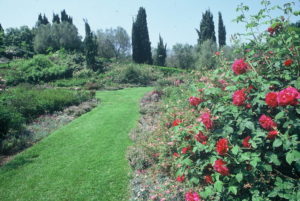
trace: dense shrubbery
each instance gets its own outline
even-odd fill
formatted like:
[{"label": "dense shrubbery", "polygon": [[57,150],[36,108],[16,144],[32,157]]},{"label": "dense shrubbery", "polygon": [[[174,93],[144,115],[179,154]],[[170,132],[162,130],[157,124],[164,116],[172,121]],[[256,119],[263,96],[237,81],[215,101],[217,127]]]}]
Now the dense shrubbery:
[{"label": "dense shrubbery", "polygon": [[15,85],[23,82],[35,84],[37,83],[46,82],[57,79],[62,78],[67,78],[72,76],[72,69],[68,67],[58,65],[54,63],[50,60],[48,56],[44,55],[35,55],[32,59],[26,60],[17,60],[10,64],[11,68],[10,66],[7,70],[5,78],[8,85]]},{"label": "dense shrubbery", "polygon": [[1,123],[0,138],[2,146],[3,139],[9,138],[18,134],[16,131],[19,131],[23,123],[32,121],[35,118],[42,114],[50,113],[61,110],[67,106],[80,104],[82,102],[90,99],[94,96],[91,93],[83,91],[73,91],[62,89],[44,89],[34,88],[29,85],[27,86],[21,86],[14,88],[12,88],[0,94],[0,111],[1,115],[0,119]]},{"label": "dense shrubbery", "polygon": [[[152,148],[152,153],[159,157],[158,169],[153,170],[156,179],[158,174],[173,178],[173,187],[184,185],[185,195],[180,199],[190,201],[203,199],[212,200],[298,200],[299,196],[300,160],[299,143],[300,121],[300,78],[300,48],[296,45],[300,40],[299,35],[292,31],[288,31],[289,22],[282,18],[269,21],[270,28],[250,42],[241,46],[245,48],[237,50],[244,52],[244,57],[237,59],[232,63],[224,60],[222,51],[216,54],[220,64],[218,69],[203,75],[196,72],[191,74],[196,78],[192,81],[184,80],[186,82],[178,87],[168,87],[164,89],[164,94],[168,96],[165,105],[166,113],[163,118],[164,124],[145,148]],[[253,15],[247,27],[259,25],[258,19],[262,19],[268,14],[269,1],[261,1],[267,7],[262,9],[257,16]],[[159,200],[173,195],[178,192],[166,191],[160,194],[154,191],[147,199]],[[284,9],[287,14],[291,14],[291,4],[285,4]],[[241,6],[239,10],[246,11],[249,7]],[[237,19],[245,21],[244,14]]]}]

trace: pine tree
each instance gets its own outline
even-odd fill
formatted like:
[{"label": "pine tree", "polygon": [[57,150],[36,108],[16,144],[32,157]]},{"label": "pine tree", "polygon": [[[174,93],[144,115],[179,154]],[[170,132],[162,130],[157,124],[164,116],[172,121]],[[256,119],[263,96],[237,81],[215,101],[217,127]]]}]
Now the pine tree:
[{"label": "pine tree", "polygon": [[165,66],[165,62],[167,54],[166,53],[166,49],[167,45],[163,43],[163,40],[161,36],[159,34],[159,42],[157,48],[156,61],[156,65],[163,66]]},{"label": "pine tree", "polygon": [[140,63],[144,63],[151,64],[154,62],[152,61],[151,46],[147,25],[147,18],[145,9],[142,7],[140,7],[138,13],[136,20],[133,22],[132,31],[132,49],[133,53],[132,57],[135,62]]},{"label": "pine tree", "polygon": [[84,45],[86,60],[87,67],[95,71],[97,70],[96,60],[97,48],[96,39],[90,28],[89,24],[88,24],[87,20],[84,20],[85,24],[85,34]]},{"label": "pine tree", "polygon": [[226,31],[225,26],[224,26],[222,17],[221,12],[218,13],[219,17],[218,30],[218,35],[219,47],[225,46],[226,44]]},{"label": "pine tree", "polygon": [[53,13],[53,16],[52,23],[56,23],[59,24],[60,22],[60,18],[58,14]]},{"label": "pine tree", "polygon": [[38,16],[38,19],[36,23],[36,27],[39,27],[42,23],[43,25],[43,18],[41,12]]},{"label": "pine tree", "polygon": [[73,24],[73,22],[72,17],[71,17],[66,13],[65,8],[62,12],[61,10],[61,22],[67,22],[71,24]]},{"label": "pine tree", "polygon": [[203,15],[202,13],[202,18],[200,23],[200,27],[199,31],[197,28],[196,30],[198,34],[198,44],[202,44],[203,42],[207,40],[211,40],[214,42],[216,42],[215,30],[214,27],[213,16],[210,10],[206,10],[206,11]]}]

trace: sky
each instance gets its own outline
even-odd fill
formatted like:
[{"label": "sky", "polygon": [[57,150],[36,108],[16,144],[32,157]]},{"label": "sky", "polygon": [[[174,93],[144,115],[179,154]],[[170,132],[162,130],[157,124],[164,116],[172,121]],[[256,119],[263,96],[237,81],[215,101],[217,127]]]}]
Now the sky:
[{"label": "sky", "polygon": [[[213,13],[216,33],[218,24],[218,12],[221,11],[227,34],[227,43],[229,43],[230,36],[235,33],[245,32],[244,24],[238,24],[232,21],[238,14],[234,9],[242,2],[250,7],[251,13],[255,13],[261,8],[260,4],[260,0],[0,0],[0,22],[5,29],[11,27],[18,27],[25,25],[32,27],[35,25],[39,13],[45,14],[50,22],[52,18],[53,13],[59,13],[64,9],[73,18],[73,22],[77,27],[80,35],[84,37],[84,24],[83,19],[87,19],[93,31],[101,29],[114,28],[118,26],[125,28],[128,34],[131,35],[132,22],[138,11],[139,7],[144,7],[146,10],[149,34],[152,47],[157,46],[160,34],[170,49],[175,43],[187,43],[193,45],[197,43],[197,34],[195,29],[199,27],[202,15],[208,8]],[[286,0],[270,0],[274,3],[282,4],[290,1]],[[297,2],[295,7],[300,8],[299,0],[293,0]],[[281,15],[281,13],[275,11],[274,15]],[[293,21],[300,20],[294,17]]]}]

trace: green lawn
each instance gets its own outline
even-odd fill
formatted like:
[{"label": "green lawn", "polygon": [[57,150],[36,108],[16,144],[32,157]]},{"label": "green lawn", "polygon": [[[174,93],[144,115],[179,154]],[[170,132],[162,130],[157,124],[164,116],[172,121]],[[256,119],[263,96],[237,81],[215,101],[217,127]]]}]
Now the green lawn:
[{"label": "green lawn", "polygon": [[105,201],[116,200],[128,200],[128,186],[130,169],[125,156],[126,147],[131,144],[128,135],[129,131],[135,126],[139,116],[138,109],[139,101],[144,94],[152,89],[150,88],[131,88],[117,91],[109,91],[97,92],[97,97],[101,99],[100,105],[90,112],[80,117],[64,127],[58,130],[42,141],[20,154],[12,161],[0,169],[0,201],[42,201],[46,200],[59,201],[86,201],[101,200]]}]

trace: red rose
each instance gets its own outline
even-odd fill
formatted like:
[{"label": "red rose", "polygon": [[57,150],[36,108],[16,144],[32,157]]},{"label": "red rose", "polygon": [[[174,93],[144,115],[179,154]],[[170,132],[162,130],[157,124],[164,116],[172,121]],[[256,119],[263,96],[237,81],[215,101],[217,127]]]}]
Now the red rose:
[{"label": "red rose", "polygon": [[187,192],[185,195],[185,200],[188,201],[200,201],[200,197],[198,193],[194,192]]},{"label": "red rose", "polygon": [[221,138],[223,139],[219,139],[216,145],[216,151],[217,151],[219,155],[225,155],[228,151],[228,140],[225,138]]},{"label": "red rose", "polygon": [[179,119],[175,119],[173,122],[173,124],[172,124],[174,127],[177,126],[181,123],[183,122]]},{"label": "red rose", "polygon": [[271,107],[276,107],[278,106],[278,102],[277,99],[278,93],[276,92],[270,92],[266,95],[265,100],[267,105]]},{"label": "red rose", "polygon": [[251,147],[251,143],[250,145],[249,141],[251,138],[252,137],[248,136],[247,137],[243,139],[242,143],[245,148],[250,148]]},{"label": "red rose", "polygon": [[204,113],[196,120],[203,123],[207,129],[212,129],[213,127],[213,121],[211,119],[210,113],[208,112]]},{"label": "red rose", "polygon": [[240,106],[244,105],[247,98],[245,92],[244,92],[245,90],[243,89],[241,90],[235,91],[232,97],[233,99],[233,104],[239,106]]},{"label": "red rose", "polygon": [[208,139],[207,135],[206,137],[201,131],[196,135],[193,137],[199,142],[203,144],[207,144],[206,143]]},{"label": "red rose", "polygon": [[271,27],[270,27],[266,30],[271,34],[269,35],[273,35],[275,33],[275,29]]},{"label": "red rose", "polygon": [[180,155],[176,152],[172,154],[174,155],[172,156],[176,157],[180,157]]},{"label": "red rose", "polygon": [[210,175],[206,175],[205,177],[204,175],[204,179],[207,184],[213,184],[214,183],[211,176]]},{"label": "red rose", "polygon": [[222,159],[217,159],[219,160],[216,160],[213,166],[214,170],[218,172],[222,175],[224,176],[229,175],[229,169],[224,165],[226,165],[226,161],[225,163]]},{"label": "red rose", "polygon": [[296,99],[300,99],[300,95],[299,91],[295,88],[291,87],[287,87],[289,88],[284,89],[278,93],[277,100],[279,105],[281,106],[292,105],[294,106],[298,104],[298,100]]},{"label": "red rose", "polygon": [[182,154],[186,154],[188,150],[189,152],[190,148],[191,147],[185,147],[183,148],[182,148],[181,152]]},{"label": "red rose", "polygon": [[247,63],[245,63],[243,59],[239,59],[235,60],[232,66],[232,68],[233,72],[237,75],[245,73],[248,69],[249,68]]},{"label": "red rose", "polygon": [[176,179],[176,181],[181,182],[183,182],[185,178],[185,176],[183,174],[182,176],[178,176]]},{"label": "red rose", "polygon": [[284,61],[284,66],[288,66],[287,67],[291,65],[293,62],[293,60],[291,59],[286,59],[288,60]]},{"label": "red rose", "polygon": [[194,106],[198,106],[202,101],[203,103],[203,100],[197,97],[191,96],[189,99],[190,104]]},{"label": "red rose", "polygon": [[215,55],[218,56],[220,55],[220,52],[217,51],[216,53],[215,51]]},{"label": "red rose", "polygon": [[277,134],[278,136],[278,131],[274,130],[273,131],[269,131],[268,134],[267,138],[271,140],[275,138],[276,138]]},{"label": "red rose", "polygon": [[249,103],[245,105],[246,110],[247,109],[250,109],[252,107],[251,104],[250,105]]},{"label": "red rose", "polygon": [[277,125],[272,119],[272,118],[263,114],[259,119],[259,122],[262,128],[263,128],[270,131],[270,130],[274,130],[275,127],[277,127]]}]

